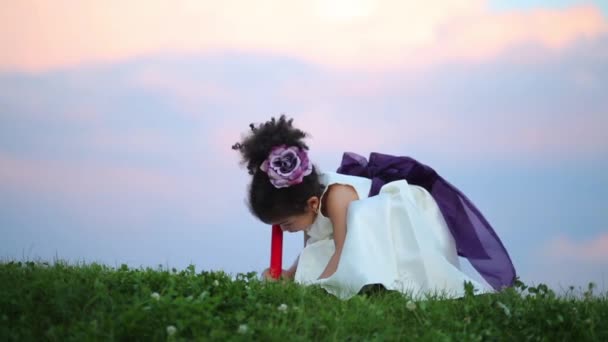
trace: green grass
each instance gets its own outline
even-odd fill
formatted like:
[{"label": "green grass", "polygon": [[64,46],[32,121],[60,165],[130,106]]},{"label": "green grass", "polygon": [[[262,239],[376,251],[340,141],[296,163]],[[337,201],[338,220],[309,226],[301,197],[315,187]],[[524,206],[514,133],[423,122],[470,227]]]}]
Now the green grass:
[{"label": "green grass", "polygon": [[528,341],[608,341],[608,299],[606,294],[594,294],[592,285],[583,293],[576,295],[571,291],[558,295],[544,285],[529,288],[522,284],[497,294],[476,296],[469,292],[463,299],[449,300],[433,297],[423,301],[414,301],[396,292],[374,291],[343,302],[317,287],[305,287],[289,282],[265,282],[258,280],[256,273],[240,274],[233,277],[221,272],[196,272],[193,265],[184,270],[115,268],[97,264],[69,265],[60,261],[50,265],[38,262],[1,262],[0,267],[0,341],[15,341],[176,340],[259,340],[263,341],[356,340],[378,340],[470,341],[491,340]]}]

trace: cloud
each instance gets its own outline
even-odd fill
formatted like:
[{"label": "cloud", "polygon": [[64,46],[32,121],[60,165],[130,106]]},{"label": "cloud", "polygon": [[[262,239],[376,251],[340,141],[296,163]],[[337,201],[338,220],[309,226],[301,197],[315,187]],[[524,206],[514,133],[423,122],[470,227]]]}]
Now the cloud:
[{"label": "cloud", "polygon": [[[600,231],[594,236],[590,236],[584,227],[582,232],[587,232],[587,239],[574,239],[570,236],[582,235],[580,229],[572,230],[569,236],[559,235],[544,240],[538,240],[539,248],[530,247],[527,251],[520,250],[518,254],[519,264],[515,264],[519,274],[524,282],[531,284],[545,283],[557,290],[560,294],[567,290],[569,286],[585,289],[590,282],[596,283],[600,292],[608,291],[608,273],[606,272],[608,263],[608,233]],[[530,238],[534,240],[534,233],[528,232]],[[603,224],[602,218],[598,218],[597,224]]]},{"label": "cloud", "polygon": [[[466,119],[454,120],[447,124],[440,134],[445,139],[437,143],[436,148],[445,147],[446,152],[457,153],[462,150],[475,158],[500,155],[500,158],[512,158],[539,157],[557,159],[585,157],[603,154],[608,148],[608,140],[602,127],[608,126],[608,119],[600,114],[592,115],[585,113],[573,113],[566,119],[556,118],[546,120],[545,125],[541,122],[531,125],[509,122],[509,119],[526,117],[524,113],[508,115],[502,115],[498,118],[485,119]],[[445,146],[445,141],[452,141],[451,145]]]},{"label": "cloud", "polygon": [[[350,120],[346,117],[330,110],[320,110],[292,113],[287,113],[287,117],[294,118],[294,125],[309,134],[306,140],[312,149],[311,153],[320,155],[335,154],[348,150],[357,151],[361,153],[370,152],[374,150],[386,150],[405,143],[416,141],[421,136],[404,136],[403,131],[394,129],[392,121],[375,120],[371,117],[364,121],[358,120]],[[229,146],[238,140],[242,134],[246,132],[247,122],[243,120],[240,126],[228,126],[213,133],[214,146]],[[271,117],[265,117],[258,122],[268,121]],[[278,118],[279,114],[273,116]],[[240,127],[245,129],[238,129]]]},{"label": "cloud", "polygon": [[549,49],[557,50],[562,49],[579,39],[594,38],[608,31],[608,24],[599,9],[592,6],[579,6],[561,10],[539,9],[527,11],[516,11],[504,13],[496,13],[461,17],[444,26],[441,43],[434,48],[438,54],[444,54],[446,58],[458,58],[472,60],[481,60],[493,57],[510,48],[528,44],[536,44]]},{"label": "cloud", "polygon": [[178,2],[168,1],[133,0],[127,3],[118,0],[73,2],[68,0],[47,1],[31,0],[12,4],[0,13],[0,43],[4,48],[0,60],[0,69],[35,71],[69,67],[86,63],[112,62],[155,53],[175,54],[238,51],[288,56],[335,68],[382,69],[397,67],[425,66],[457,59],[472,60],[485,60],[521,44],[534,44],[551,49],[562,49],[577,40],[596,37],[608,32],[608,24],[598,8],[590,5],[556,9],[523,10],[507,12],[490,10],[485,1],[455,0],[431,0],[422,4],[413,0],[293,1],[263,0],[252,2],[229,0],[219,2],[186,0]]},{"label": "cloud", "polygon": [[590,240],[582,241],[577,241],[565,236],[558,236],[549,241],[545,247],[544,254],[548,257],[563,260],[569,260],[599,263],[608,263],[608,233],[602,233]]},{"label": "cloud", "polygon": [[[99,68],[24,76],[0,76],[0,101],[10,109],[0,119],[0,149],[19,155],[70,160],[125,161],[131,165],[161,165],[167,171],[174,162],[182,166],[203,155],[212,156],[221,167],[235,166],[236,158],[228,148],[246,131],[249,122],[262,122],[283,112],[294,117],[297,125],[311,134],[310,145],[320,159],[349,150],[365,154],[371,151],[439,156],[461,160],[497,158],[514,160],[546,158],[568,160],[573,158],[602,156],[608,148],[608,139],[603,130],[608,124],[606,103],[601,101],[605,80],[606,61],[596,61],[585,54],[595,45],[583,45],[567,56],[542,65],[517,65],[503,61],[476,66],[458,64],[417,73],[395,73],[335,72],[285,59],[268,61],[264,56],[221,56],[200,58],[146,59]],[[582,71],[587,76],[584,85],[577,78]]]},{"label": "cloud", "polygon": [[134,72],[129,81],[132,86],[149,91],[158,96],[170,99],[172,104],[174,104],[178,110],[196,117],[202,106],[209,104],[224,104],[229,103],[238,96],[234,91],[221,84],[202,77],[193,77],[193,76],[153,67],[143,67],[142,69]]},{"label": "cloud", "polygon": [[202,157],[193,156],[190,164],[174,165],[168,170],[159,167],[126,165],[118,160],[104,162],[100,160],[86,161],[60,160],[48,158],[42,159],[17,158],[7,154],[0,154],[0,193],[8,198],[29,198],[34,202],[42,201],[48,206],[65,208],[79,218],[85,220],[94,218],[101,221],[130,219],[134,225],[141,225],[159,212],[170,213],[203,224],[221,221],[233,211],[227,204],[237,198],[244,186],[244,180],[240,179],[227,183],[210,181],[227,175],[233,179],[238,170],[212,169],[210,156],[206,162]]},{"label": "cloud", "polygon": [[168,197],[175,196],[176,192],[173,185],[177,182],[170,175],[145,169],[113,164],[109,165],[97,162],[79,162],[55,160],[34,160],[22,158],[16,158],[5,154],[0,156],[0,185],[6,188],[10,188],[22,191],[62,194],[69,194],[77,197],[92,194],[112,194],[130,192],[136,192],[146,196],[157,196]]}]

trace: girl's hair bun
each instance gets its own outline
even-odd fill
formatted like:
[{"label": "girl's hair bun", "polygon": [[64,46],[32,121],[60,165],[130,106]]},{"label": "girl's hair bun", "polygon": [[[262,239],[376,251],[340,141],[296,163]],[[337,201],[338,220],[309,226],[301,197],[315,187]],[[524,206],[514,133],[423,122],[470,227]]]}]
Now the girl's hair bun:
[{"label": "girl's hair bun", "polygon": [[308,150],[308,146],[302,141],[308,134],[292,126],[293,119],[288,119],[282,114],[277,121],[273,116],[270,121],[260,124],[256,127],[252,122],[250,125],[250,132],[241,141],[234,144],[231,149],[237,150],[241,153],[242,159],[241,163],[246,165],[249,174],[253,176],[263,162],[268,156],[272,148],[279,145],[296,146],[302,149]]}]

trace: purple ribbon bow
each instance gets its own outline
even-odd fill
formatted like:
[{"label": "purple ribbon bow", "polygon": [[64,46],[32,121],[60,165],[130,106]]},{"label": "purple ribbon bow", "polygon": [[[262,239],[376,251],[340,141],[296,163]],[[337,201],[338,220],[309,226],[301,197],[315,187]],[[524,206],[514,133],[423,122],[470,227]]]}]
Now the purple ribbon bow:
[{"label": "purple ribbon bow", "polygon": [[516,272],[507,251],[491,226],[470,200],[459,190],[440,176],[431,168],[409,157],[400,157],[377,153],[370,153],[369,163],[364,157],[351,152],[345,152],[337,172],[342,174],[365,177],[373,180],[369,196],[377,195],[384,184],[397,180],[404,179],[409,183],[423,187],[429,192],[437,203],[451,233],[454,237],[458,255],[467,258],[472,265],[491,286],[496,290],[512,286],[516,277]]}]

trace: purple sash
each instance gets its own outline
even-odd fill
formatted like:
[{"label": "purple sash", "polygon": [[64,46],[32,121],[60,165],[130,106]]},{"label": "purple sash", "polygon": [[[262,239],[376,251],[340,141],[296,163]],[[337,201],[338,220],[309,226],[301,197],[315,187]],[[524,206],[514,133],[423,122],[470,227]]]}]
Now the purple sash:
[{"label": "purple sash", "polygon": [[467,258],[472,265],[496,291],[514,284],[516,273],[508,253],[491,226],[469,199],[459,190],[440,176],[431,168],[409,157],[400,157],[377,153],[370,153],[369,163],[364,157],[351,152],[345,152],[337,172],[342,174],[365,177],[373,180],[369,196],[377,195],[384,184],[397,180],[404,179],[409,183],[423,187],[432,195],[442,213],[449,229],[455,240],[458,255]]}]

